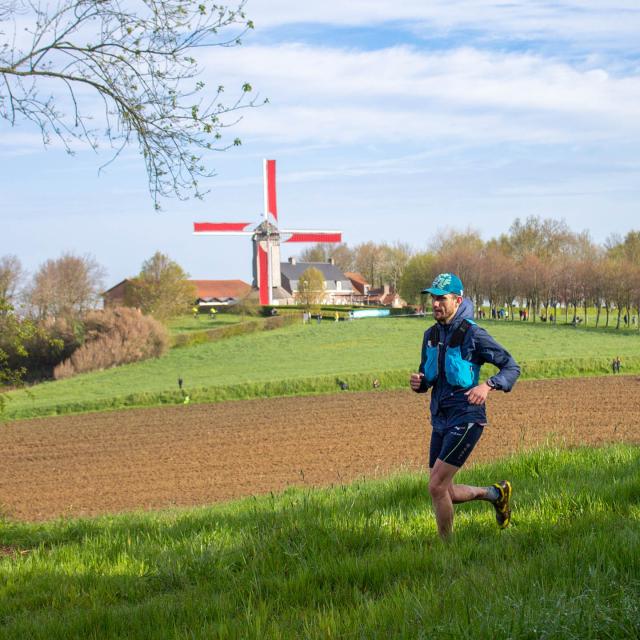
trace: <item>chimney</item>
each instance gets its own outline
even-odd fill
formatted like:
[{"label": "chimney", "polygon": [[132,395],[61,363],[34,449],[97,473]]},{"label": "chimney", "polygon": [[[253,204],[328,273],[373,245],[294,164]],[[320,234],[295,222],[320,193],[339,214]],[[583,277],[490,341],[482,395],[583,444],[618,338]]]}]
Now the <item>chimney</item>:
[{"label": "chimney", "polygon": [[288,260],[291,265],[296,265],[296,258],[294,257],[289,257],[289,259]]}]

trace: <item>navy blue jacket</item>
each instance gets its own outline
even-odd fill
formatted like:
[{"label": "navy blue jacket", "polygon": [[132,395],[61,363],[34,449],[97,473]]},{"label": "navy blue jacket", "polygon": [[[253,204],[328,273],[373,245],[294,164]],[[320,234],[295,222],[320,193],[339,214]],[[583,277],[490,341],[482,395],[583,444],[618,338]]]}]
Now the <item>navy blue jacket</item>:
[{"label": "navy blue jacket", "polygon": [[[419,392],[424,393],[432,386],[430,409],[433,428],[440,431],[450,427],[473,422],[483,424],[487,422],[485,405],[471,405],[464,394],[468,389],[450,385],[445,376],[444,360],[446,348],[454,332],[463,320],[473,318],[473,305],[471,300],[465,298],[458,309],[451,323],[446,325],[440,324],[440,340],[445,344],[445,349],[441,349],[439,355],[439,372],[436,380],[431,386],[424,377]],[[494,364],[500,370],[490,378],[496,389],[507,392],[511,390],[520,374],[520,368],[508,351],[493,339],[484,328],[474,324],[466,332],[460,349],[463,358],[479,365],[486,363]],[[431,331],[431,326],[424,334],[419,371],[425,374],[426,350]]]}]

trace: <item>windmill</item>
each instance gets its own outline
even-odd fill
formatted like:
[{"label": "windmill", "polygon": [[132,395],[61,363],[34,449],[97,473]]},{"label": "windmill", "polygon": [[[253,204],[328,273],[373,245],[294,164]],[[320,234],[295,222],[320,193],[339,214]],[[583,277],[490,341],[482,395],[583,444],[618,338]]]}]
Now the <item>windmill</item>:
[{"label": "windmill", "polygon": [[253,270],[254,286],[258,288],[260,304],[267,305],[273,303],[273,289],[281,287],[280,262],[280,244],[286,242],[298,243],[307,242],[338,243],[342,241],[341,231],[325,231],[279,229],[277,213],[275,172],[275,160],[264,160],[264,211],[262,221],[256,225],[250,222],[213,223],[209,222],[194,222],[194,235],[230,235],[251,236],[253,243]]}]

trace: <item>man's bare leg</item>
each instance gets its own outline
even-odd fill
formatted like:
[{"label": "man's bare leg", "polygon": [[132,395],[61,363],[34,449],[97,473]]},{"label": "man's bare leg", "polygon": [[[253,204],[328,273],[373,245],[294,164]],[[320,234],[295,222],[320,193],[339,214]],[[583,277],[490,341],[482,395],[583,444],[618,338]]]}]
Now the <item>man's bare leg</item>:
[{"label": "man's bare leg", "polygon": [[444,539],[448,538],[453,530],[454,509],[452,504],[466,502],[479,499],[487,499],[487,488],[452,483],[453,479],[460,468],[438,459],[430,473],[429,490],[434,508],[439,535]]}]

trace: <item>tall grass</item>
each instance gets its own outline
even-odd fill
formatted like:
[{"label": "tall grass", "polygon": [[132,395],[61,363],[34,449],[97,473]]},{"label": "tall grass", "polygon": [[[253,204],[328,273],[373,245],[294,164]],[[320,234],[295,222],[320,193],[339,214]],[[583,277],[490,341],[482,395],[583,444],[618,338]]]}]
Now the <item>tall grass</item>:
[{"label": "tall grass", "polygon": [[[160,359],[82,375],[72,379],[38,385],[29,390],[10,393],[5,415],[6,419],[129,406],[142,406],[182,401],[176,379],[182,378],[192,401],[212,401],[224,399],[328,392],[337,390],[336,377],[347,380],[351,389],[368,389],[376,377],[383,383],[382,388],[406,387],[407,376],[419,363],[422,334],[430,322],[413,319],[389,319],[304,325],[298,324],[265,332],[261,331],[172,350]],[[523,377],[532,378],[606,374],[612,357],[621,355],[624,373],[640,373],[640,337],[633,333],[596,332],[570,327],[547,327],[538,323],[488,323],[489,331],[510,350],[523,367]],[[239,332],[241,325],[231,325],[226,330]],[[489,375],[493,369],[486,367],[484,375]]]},{"label": "tall grass", "polygon": [[10,554],[0,559],[0,637],[8,639],[165,638],[470,638],[629,639],[640,635],[640,447],[618,445],[600,449],[544,450],[524,454],[496,464],[473,467],[461,473],[460,481],[481,485],[507,476],[514,484],[513,526],[502,532],[496,528],[491,507],[486,502],[457,506],[454,541],[447,545],[438,540],[423,476],[413,474],[317,490],[298,488],[210,508],[53,522],[37,525],[6,522],[0,526],[0,547]]}]

